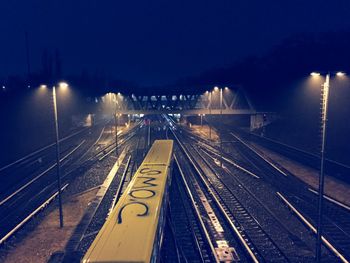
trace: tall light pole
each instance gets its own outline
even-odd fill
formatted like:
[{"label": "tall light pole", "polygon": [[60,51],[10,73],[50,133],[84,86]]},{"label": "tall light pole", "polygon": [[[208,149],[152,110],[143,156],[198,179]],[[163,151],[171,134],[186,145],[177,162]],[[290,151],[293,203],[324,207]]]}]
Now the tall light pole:
[{"label": "tall light pole", "polygon": [[[329,71],[326,75],[326,79],[323,85],[321,112],[321,122],[322,122],[321,126],[322,131],[321,148],[320,176],[319,177],[319,189],[318,212],[318,222],[317,229],[316,252],[316,261],[321,262],[322,235],[323,225],[322,226],[323,215],[323,210],[324,188],[324,181],[325,159],[326,135],[327,130],[328,112],[329,91],[330,87],[330,77],[331,73]],[[310,76],[320,76],[320,73],[313,72]],[[342,76],[345,74],[341,72],[337,72],[336,75],[338,76]]]},{"label": "tall light pole", "polygon": [[197,114],[200,116],[200,120],[201,130],[203,127],[203,116],[206,116],[203,114]]},{"label": "tall light pole", "polygon": [[[60,227],[62,228],[64,225],[63,215],[62,200],[61,182],[60,167],[60,155],[59,134],[59,128],[58,119],[57,102],[56,89],[55,85],[53,85],[52,90],[53,105],[54,115],[55,136],[56,146],[56,162],[57,180],[58,192],[59,212],[59,217]],[[62,83],[59,84],[59,87],[63,88],[67,88],[68,84],[62,82]],[[42,85],[42,87],[47,87],[46,85]]]},{"label": "tall light pole", "polygon": [[58,116],[57,108],[56,89],[54,85],[52,91],[54,110],[54,116],[56,140],[56,157],[57,175],[58,193],[59,211],[59,215],[60,225],[61,229],[64,226],[63,217],[62,201],[61,192],[61,185],[60,166],[60,155],[59,136]]},{"label": "tall light pole", "polygon": [[118,159],[118,126],[119,114],[117,112],[117,108],[118,104],[117,95],[115,94],[114,93],[115,97],[115,115],[114,113],[115,119],[115,136],[116,152],[116,156]]},{"label": "tall light pole", "polygon": [[[211,117],[211,108],[212,96],[212,92],[210,91],[208,95],[209,97],[209,117]],[[211,126],[209,122],[208,121],[209,129],[209,138],[211,141]]]},{"label": "tall light pole", "polygon": [[[223,92],[222,88],[218,88],[217,85],[215,88],[214,86],[214,91],[218,91],[219,89],[220,99],[220,120],[222,124],[222,106],[223,96]],[[220,167],[222,167],[222,159],[223,161],[222,154],[223,149],[222,144],[222,137],[219,133],[220,145]]]},{"label": "tall light pole", "polygon": [[[222,113],[222,105],[223,95],[222,91],[223,92],[222,88],[220,88],[220,119],[221,123],[223,122]],[[220,133],[220,153],[221,151],[220,158],[221,158],[220,163],[221,168],[222,166],[222,160],[223,162],[222,153],[223,152],[222,137]]]}]

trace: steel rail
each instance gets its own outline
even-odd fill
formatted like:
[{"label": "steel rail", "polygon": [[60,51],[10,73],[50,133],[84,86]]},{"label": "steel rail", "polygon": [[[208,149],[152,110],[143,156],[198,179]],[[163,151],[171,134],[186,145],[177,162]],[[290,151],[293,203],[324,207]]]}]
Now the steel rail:
[{"label": "steel rail", "polygon": [[[276,144],[284,147],[306,155],[310,156],[314,158],[319,158],[319,155],[316,154],[299,148],[295,147],[279,141],[266,137],[261,137],[258,135],[251,132],[248,134],[253,136]],[[346,164],[330,159],[328,159],[326,158],[325,160],[330,163],[332,163],[345,168],[350,169],[350,166]]]},{"label": "steel rail", "polygon": [[229,133],[249,149],[259,156],[261,158],[267,163],[275,169],[280,173],[283,175],[287,177],[288,175],[274,164],[261,154],[251,146],[249,145],[240,138],[231,132]]},{"label": "steel rail", "polygon": [[[44,202],[29,215],[17,225],[9,232],[2,238],[0,240],[0,245],[2,244],[10,237],[20,228],[26,223],[41,210],[47,206],[58,194],[58,191],[55,193],[49,198]],[[65,184],[61,189],[61,191],[65,190],[65,188],[70,184]]]},{"label": "steel rail", "polygon": [[[9,195],[1,201],[0,200],[0,205],[2,205],[12,198],[20,192],[36,181],[44,175],[55,167],[56,167],[57,164],[56,163],[52,165],[44,171],[28,182],[22,186],[14,192],[13,193]],[[85,140],[84,140],[70,152],[67,155],[60,159],[60,162],[62,162],[72,154],[84,143],[85,143]]]},{"label": "steel rail", "polygon": [[[254,173],[244,168],[233,161],[225,157],[222,157],[222,159],[232,165],[236,168],[240,170],[249,175],[250,175],[255,178],[260,179],[260,177]],[[220,155],[216,153],[213,151],[208,149],[204,149],[204,151],[209,157],[209,154],[205,151],[208,151],[217,156],[219,156]]]},{"label": "steel rail", "polygon": [[189,155],[184,147],[174,132],[172,131],[174,136],[178,142],[183,151],[195,169],[202,179],[203,182],[207,188],[209,192],[215,201],[220,210],[231,227],[234,232],[237,236],[241,244],[251,258],[253,262],[257,263],[259,261],[253,252],[250,248],[246,241],[242,236],[235,225],[234,224],[225,211],[225,210],[218,199],[216,195],[212,190],[210,186],[207,183],[202,176],[202,175],[197,166]]},{"label": "steel rail", "polygon": [[[40,152],[45,150],[55,145],[57,143],[53,143],[51,144],[46,146],[31,153],[11,163],[4,166],[5,167],[0,168],[0,172],[7,169],[12,166],[29,158]],[[82,132],[86,130],[88,128],[85,128],[64,138],[60,139],[59,142],[62,142]]]},{"label": "steel rail", "polygon": [[131,156],[129,156],[123,173],[115,195],[114,195],[107,217],[113,209],[116,203],[119,199],[121,193],[125,180],[126,175],[129,168],[130,163],[131,159]]},{"label": "steel rail", "polygon": [[[303,216],[301,212],[300,212],[283,196],[280,192],[276,192],[276,193],[285,204],[299,217],[304,224],[312,230],[313,233],[317,235],[317,229]],[[341,261],[345,263],[349,263],[349,261],[332,245],[323,235],[321,238],[322,242],[326,245],[328,249],[332,251]]]},{"label": "steel rail", "polygon": [[[286,227],[280,219],[276,216],[274,212],[261,201],[249,188],[245,186],[245,182],[244,184],[237,176],[234,175],[232,171],[225,167],[221,168],[226,172],[226,174],[232,177],[232,180],[236,181],[244,191],[252,197],[255,201],[257,203],[279,224],[281,228],[285,231],[295,240],[297,239],[300,240],[300,238],[299,238],[288,229]],[[217,178],[227,189],[232,195],[232,196],[236,196],[233,190],[228,186],[226,182],[224,182],[224,179],[218,176],[217,172],[215,170],[205,158],[201,155],[197,149],[194,149],[203,160],[211,171],[214,173]],[[277,247],[279,246],[272,240],[271,240],[273,244]],[[267,234],[263,228],[262,230],[263,232]],[[208,153],[208,157],[212,157],[209,155]],[[282,251],[280,252],[284,254]]]},{"label": "steel rail", "polygon": [[188,185],[187,181],[185,177],[182,169],[178,161],[178,159],[176,155],[174,153],[174,159],[179,169],[179,172],[181,176],[181,178],[185,186],[186,191],[191,201],[193,207],[195,211],[198,220],[199,220],[203,233],[204,231],[205,237],[210,248],[214,258],[215,258],[216,262],[220,262],[218,256],[210,238],[210,236],[206,228],[204,223],[200,212],[198,207],[197,206],[191,191]]},{"label": "steel rail", "polygon": [[[324,198],[329,201],[349,211],[350,211],[350,207],[347,205],[333,198],[326,195],[324,195]],[[317,195],[319,194],[318,191],[314,190],[315,189],[308,188],[309,191]]]},{"label": "steel rail", "polygon": [[[247,148],[251,150],[264,160],[264,161],[268,163],[279,172],[281,172],[281,171],[278,167],[274,166],[271,162],[267,160],[256,151],[250,146],[241,139],[240,139],[235,135],[231,133],[231,135],[232,135],[242,142]],[[350,211],[350,207],[347,205],[335,199],[328,196],[324,195],[324,198],[330,202],[331,202],[345,209]],[[318,195],[318,191],[314,190],[315,189],[308,188],[309,191],[317,195]]]}]

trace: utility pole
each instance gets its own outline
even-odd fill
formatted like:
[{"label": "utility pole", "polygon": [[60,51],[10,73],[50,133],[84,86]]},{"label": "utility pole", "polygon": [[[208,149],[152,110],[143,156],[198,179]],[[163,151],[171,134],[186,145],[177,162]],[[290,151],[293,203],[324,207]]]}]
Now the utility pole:
[{"label": "utility pole", "polygon": [[317,240],[316,245],[316,261],[321,262],[322,235],[322,224],[323,206],[324,184],[324,176],[325,156],[326,138],[328,107],[328,103],[330,83],[330,72],[326,76],[326,80],[323,85],[322,104],[322,133],[321,156],[321,165],[320,169],[319,188],[318,212]]},{"label": "utility pole", "polygon": [[[212,93],[210,90],[209,95],[209,117],[211,117],[211,103],[212,97]],[[209,122],[208,121],[209,131],[209,137],[211,141],[211,126]]]},{"label": "utility pole", "polygon": [[60,166],[60,155],[59,138],[59,134],[58,117],[57,108],[56,89],[54,85],[53,87],[52,94],[53,98],[54,114],[55,131],[56,137],[56,157],[57,173],[58,193],[59,209],[59,213],[60,227],[62,228],[64,224],[63,219],[62,199],[61,196],[61,185]]},{"label": "utility pole", "polygon": [[119,117],[117,112],[117,108],[118,100],[117,102],[117,97],[114,93],[116,101],[115,106],[115,115],[114,113],[115,119],[115,137],[116,153],[116,158],[118,158],[118,122],[119,118],[117,117]]},{"label": "utility pole", "polygon": [[[222,91],[223,91],[221,87],[220,89],[220,117],[221,123],[223,123],[222,112],[222,104],[223,96]],[[222,141],[222,137],[220,133],[219,132],[220,142],[220,159],[221,157],[220,164],[221,168],[222,166],[222,160],[223,160],[222,156],[223,148]]]}]

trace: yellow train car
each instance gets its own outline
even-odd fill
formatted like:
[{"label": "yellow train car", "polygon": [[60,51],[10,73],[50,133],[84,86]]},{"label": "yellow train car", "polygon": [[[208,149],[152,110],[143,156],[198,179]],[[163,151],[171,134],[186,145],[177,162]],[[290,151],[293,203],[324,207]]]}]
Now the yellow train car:
[{"label": "yellow train car", "polygon": [[155,262],[158,260],[159,250],[162,240],[162,231],[165,220],[166,203],[168,186],[170,183],[170,169],[172,160],[173,140],[156,140],[125,191],[83,258],[82,262],[86,263],[91,262]]}]

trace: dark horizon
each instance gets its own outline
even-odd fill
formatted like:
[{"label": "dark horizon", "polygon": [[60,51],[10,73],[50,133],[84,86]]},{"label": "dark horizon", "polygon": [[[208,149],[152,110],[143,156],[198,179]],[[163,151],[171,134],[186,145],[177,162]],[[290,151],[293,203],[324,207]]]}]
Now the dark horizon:
[{"label": "dark horizon", "polygon": [[7,37],[2,42],[0,52],[0,76],[17,75],[27,75],[27,67],[25,33],[28,33],[30,68],[32,73],[39,72],[42,67],[42,58],[45,51],[53,57],[58,49],[64,75],[78,75],[85,70],[93,74],[100,74],[112,79],[126,80],[140,86],[160,86],[174,83],[184,78],[199,75],[208,70],[228,67],[249,56],[263,56],[287,38],[299,33],[312,34],[323,32],[350,30],[350,20],[347,15],[350,11],[350,2],[340,1],[332,5],[327,5],[325,1],[314,1],[277,4],[272,1],[261,3],[256,0],[252,7],[251,3],[224,1],[207,4],[199,1],[171,3],[167,5],[155,0],[150,2],[124,3],[112,1],[107,1],[103,4],[92,1],[73,2],[69,1],[55,1],[48,3],[44,1],[19,1],[15,3],[8,1],[1,3],[3,12],[0,20],[2,35]]}]

